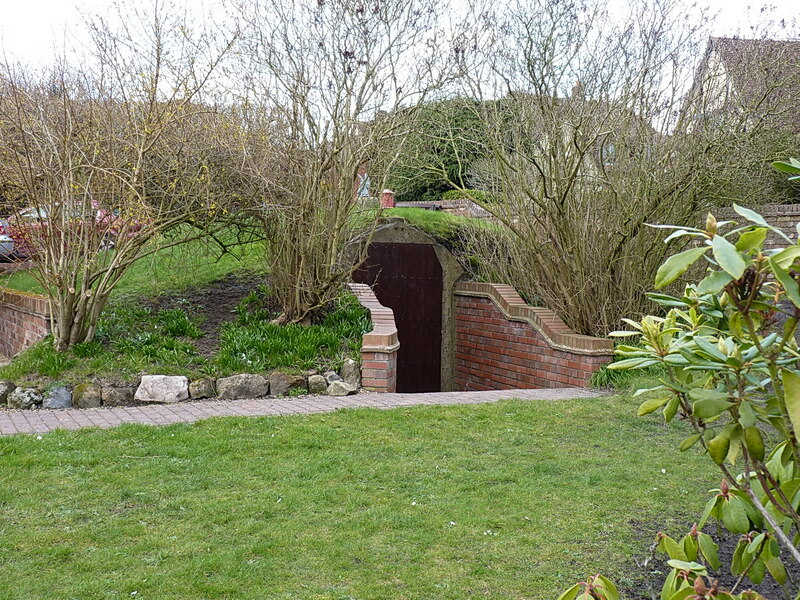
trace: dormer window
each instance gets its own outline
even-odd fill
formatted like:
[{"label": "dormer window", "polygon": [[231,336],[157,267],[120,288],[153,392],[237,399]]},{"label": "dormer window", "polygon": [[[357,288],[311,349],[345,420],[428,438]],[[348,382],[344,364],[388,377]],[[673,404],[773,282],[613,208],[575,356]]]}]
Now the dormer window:
[{"label": "dormer window", "polygon": [[603,165],[614,165],[617,161],[617,153],[615,145],[613,142],[606,142],[601,148],[601,154],[600,158]]}]

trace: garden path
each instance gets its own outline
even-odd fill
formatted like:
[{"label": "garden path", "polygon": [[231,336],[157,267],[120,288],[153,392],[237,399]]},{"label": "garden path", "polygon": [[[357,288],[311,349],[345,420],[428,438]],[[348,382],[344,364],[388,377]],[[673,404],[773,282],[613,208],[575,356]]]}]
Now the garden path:
[{"label": "garden path", "polygon": [[269,398],[234,400],[214,400],[140,406],[55,410],[14,410],[0,411],[0,436],[18,434],[43,434],[56,429],[78,429],[86,427],[110,428],[127,423],[158,425],[199,421],[206,418],[234,416],[245,417],[322,413],[347,408],[369,408],[386,409],[424,405],[456,405],[494,402],[505,399],[536,400],[561,400],[601,396],[602,392],[581,388],[541,389],[404,394],[394,393],[362,393],[348,397],[308,396],[293,398]]}]

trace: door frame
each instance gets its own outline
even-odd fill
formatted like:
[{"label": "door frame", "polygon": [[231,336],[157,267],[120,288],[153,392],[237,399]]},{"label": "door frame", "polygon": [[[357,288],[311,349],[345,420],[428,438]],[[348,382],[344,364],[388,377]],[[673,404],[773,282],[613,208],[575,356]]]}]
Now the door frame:
[{"label": "door frame", "polygon": [[453,254],[440,244],[431,236],[401,219],[396,219],[376,228],[369,242],[400,244],[404,243],[432,245],[442,269],[442,294],[441,371],[440,382],[442,391],[453,391],[455,375],[455,314],[454,289],[455,283],[464,275],[464,270]]}]

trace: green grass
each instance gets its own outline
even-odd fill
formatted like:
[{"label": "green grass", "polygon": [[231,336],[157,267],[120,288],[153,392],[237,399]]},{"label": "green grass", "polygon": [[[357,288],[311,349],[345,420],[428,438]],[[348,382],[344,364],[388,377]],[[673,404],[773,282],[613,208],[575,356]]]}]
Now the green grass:
[{"label": "green grass", "polygon": [[338,299],[320,323],[310,326],[271,324],[270,319],[275,316],[261,305],[262,296],[254,292],[240,303],[236,321],[222,325],[219,351],[211,358],[202,357],[193,342],[202,335],[191,307],[154,310],[130,300],[114,300],[101,317],[94,341],[77,345],[69,352],[57,353],[49,337],[16,357],[7,367],[0,367],[0,378],[42,386],[49,386],[55,381],[76,384],[99,378],[122,383],[136,381],[142,373],[190,376],[206,375],[221,376],[237,373],[265,372],[275,369],[291,371],[339,369],[346,358],[359,358],[363,333],[371,329],[370,313],[349,292]]},{"label": "green grass", "polygon": [[451,240],[457,233],[459,229],[469,226],[473,226],[485,220],[479,219],[473,219],[465,216],[455,215],[440,211],[436,211],[419,208],[395,208],[384,211],[385,217],[402,217],[414,225],[438,239]]},{"label": "green grass", "polygon": [[[231,273],[241,271],[263,271],[266,263],[263,244],[258,242],[250,243],[232,247],[229,253],[220,254],[219,248],[202,239],[168,248],[139,260],[129,268],[112,294],[112,298],[130,297],[142,295],[150,297],[162,293],[173,293],[221,279]],[[43,293],[43,289],[28,271],[18,271],[10,274],[0,275],[0,286],[28,292]]]},{"label": "green grass", "polygon": [[294,370],[321,369],[338,369],[347,357],[359,359],[362,335],[372,328],[369,311],[361,306],[356,297],[348,293],[338,299],[332,309],[320,323],[304,326],[295,324],[277,325],[271,322],[272,315],[263,305],[264,300],[254,293],[242,300],[238,308],[238,320],[223,325],[220,336],[220,350],[215,359],[216,373],[266,371],[278,368],[290,368]]},{"label": "green grass", "polygon": [[0,439],[0,597],[9,600],[135,598],[164,600],[275,599],[551,599],[574,582],[598,571],[628,583],[633,555],[645,553],[650,540],[637,537],[636,528],[655,530],[672,524],[675,536],[683,532],[677,525],[697,518],[716,474],[707,459],[692,451],[680,455],[674,445],[684,436],[683,427],[632,416],[638,402],[625,396],[557,402],[517,402],[455,407],[421,407],[388,411],[350,410],[323,415],[252,419],[222,419],[165,427],[127,426],[107,431],[89,430]]},{"label": "green grass", "polygon": [[76,384],[99,378],[120,382],[136,381],[142,372],[175,375],[192,375],[200,371],[206,363],[192,342],[202,334],[195,322],[183,309],[154,310],[129,302],[111,304],[100,319],[95,340],[77,345],[69,352],[59,353],[53,348],[51,336],[16,357],[8,366],[0,368],[0,377],[20,383],[26,381],[38,385],[48,385],[54,380],[66,383]]}]

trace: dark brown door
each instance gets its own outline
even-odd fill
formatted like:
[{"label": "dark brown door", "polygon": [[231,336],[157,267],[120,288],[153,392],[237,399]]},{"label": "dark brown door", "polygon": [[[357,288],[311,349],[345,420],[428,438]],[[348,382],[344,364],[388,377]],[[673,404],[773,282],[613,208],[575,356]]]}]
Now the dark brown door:
[{"label": "dark brown door", "polygon": [[354,275],[354,281],[371,285],[380,303],[393,309],[400,343],[397,368],[397,392],[417,392],[440,391],[441,387],[442,297],[442,269],[433,247],[425,244],[374,243],[370,246],[367,260]]}]

